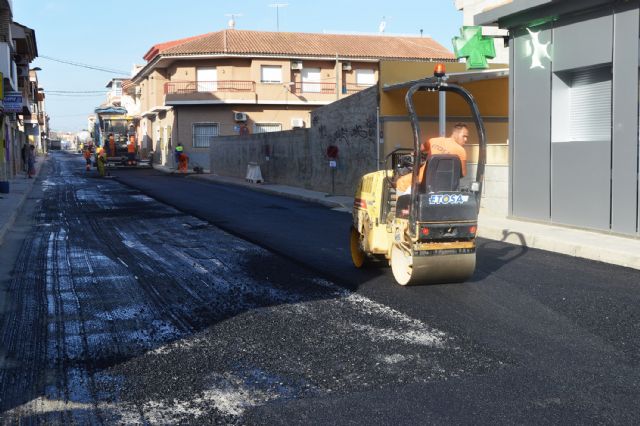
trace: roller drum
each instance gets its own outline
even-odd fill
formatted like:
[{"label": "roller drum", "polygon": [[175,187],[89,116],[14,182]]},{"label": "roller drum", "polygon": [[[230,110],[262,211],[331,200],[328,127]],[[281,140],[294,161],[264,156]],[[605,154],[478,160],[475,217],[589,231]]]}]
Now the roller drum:
[{"label": "roller drum", "polygon": [[475,269],[476,259],[475,253],[421,256],[394,243],[391,255],[391,265],[394,277],[399,285],[413,285],[439,283],[446,283],[463,282],[467,280],[472,276]]}]

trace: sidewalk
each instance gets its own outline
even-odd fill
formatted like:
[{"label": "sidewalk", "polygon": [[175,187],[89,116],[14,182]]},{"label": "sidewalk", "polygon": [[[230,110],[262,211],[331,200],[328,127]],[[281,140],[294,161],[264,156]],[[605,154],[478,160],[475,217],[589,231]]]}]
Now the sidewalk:
[{"label": "sidewalk", "polygon": [[[479,217],[478,236],[484,238],[568,255],[636,269],[640,269],[640,238],[624,237],[601,232],[517,220],[493,215],[482,211]],[[321,192],[282,185],[265,183],[259,184],[247,182],[242,179],[208,174],[206,170],[204,174],[191,174],[187,177],[247,187],[255,190],[318,203],[346,213],[352,213],[353,197],[335,196]],[[153,165],[156,169],[166,172],[173,172],[172,169]]]},{"label": "sidewalk", "polygon": [[41,168],[47,157],[39,154],[36,158],[36,175],[31,179],[27,178],[26,172],[21,172],[9,181],[9,194],[0,194],[0,245],[2,244],[6,233],[10,230],[14,223],[37,178],[38,178]]}]

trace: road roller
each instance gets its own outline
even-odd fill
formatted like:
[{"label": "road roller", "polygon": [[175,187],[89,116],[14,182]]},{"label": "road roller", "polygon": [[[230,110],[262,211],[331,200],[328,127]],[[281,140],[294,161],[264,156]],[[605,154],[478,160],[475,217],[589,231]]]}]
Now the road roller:
[{"label": "road roller", "polygon": [[[396,282],[401,285],[463,282],[470,278],[475,270],[477,223],[480,205],[486,157],[486,137],[484,125],[476,102],[471,94],[463,87],[447,82],[443,66],[439,64],[432,77],[417,81],[409,87],[405,101],[412,128],[413,149],[396,149],[385,158],[385,167],[381,170],[364,175],[360,181],[354,197],[353,220],[350,232],[350,250],[355,267],[361,268],[378,261],[389,262]],[[414,95],[421,91],[450,92],[460,96],[468,105],[475,124],[479,140],[479,154],[475,177],[462,177],[461,162],[458,156],[441,154],[423,155],[420,150],[422,138],[418,115],[414,106]],[[396,179],[407,173],[412,173],[410,194],[399,194],[396,190]],[[426,167],[418,166],[426,162]]]}]

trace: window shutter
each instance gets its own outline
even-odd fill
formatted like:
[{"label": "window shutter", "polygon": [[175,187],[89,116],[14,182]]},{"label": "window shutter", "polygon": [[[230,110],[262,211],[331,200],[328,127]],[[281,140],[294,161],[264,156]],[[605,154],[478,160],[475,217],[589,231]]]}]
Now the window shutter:
[{"label": "window shutter", "polygon": [[261,66],[261,82],[266,83],[282,83],[282,71],[280,66]]},{"label": "window shutter", "polygon": [[364,69],[356,70],[356,84],[360,86],[370,86],[375,84],[375,77],[374,70]]},{"label": "window shutter", "polygon": [[570,97],[570,139],[576,141],[609,141],[611,137],[611,94],[612,90],[611,71],[610,67],[575,71],[572,75]]}]

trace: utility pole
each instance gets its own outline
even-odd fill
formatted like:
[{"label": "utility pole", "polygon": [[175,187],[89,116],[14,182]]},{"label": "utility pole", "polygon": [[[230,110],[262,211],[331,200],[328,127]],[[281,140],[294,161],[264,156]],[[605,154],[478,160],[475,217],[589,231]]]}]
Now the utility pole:
[{"label": "utility pole", "polygon": [[268,5],[270,6],[268,7],[272,7],[276,9],[277,28],[277,32],[279,32],[279,10],[280,8],[288,6],[288,4],[286,3],[273,3]]}]

